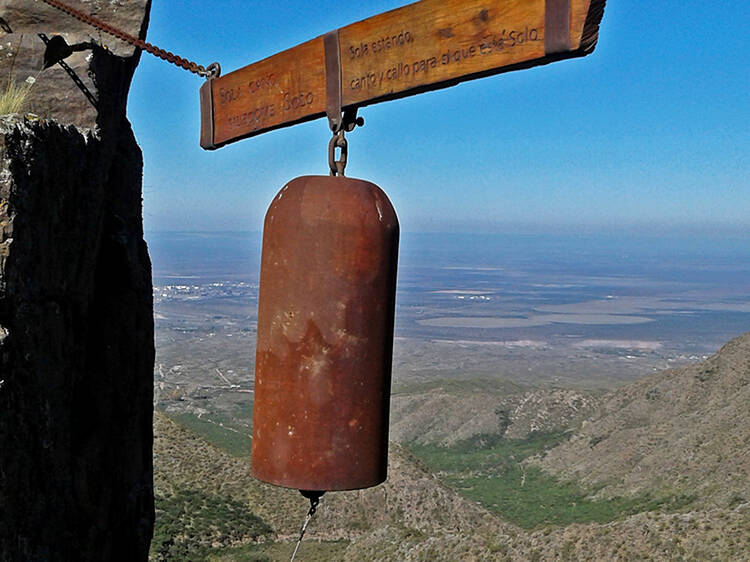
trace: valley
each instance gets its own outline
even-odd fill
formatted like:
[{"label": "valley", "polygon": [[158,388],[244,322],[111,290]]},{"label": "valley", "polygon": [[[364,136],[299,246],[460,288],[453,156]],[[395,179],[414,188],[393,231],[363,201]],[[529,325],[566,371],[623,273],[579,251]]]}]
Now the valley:
[{"label": "valley", "polygon": [[[640,266],[621,267],[603,251],[595,258],[550,256],[545,246],[507,251],[489,264],[460,251],[445,257],[445,244],[407,251],[399,281],[391,411],[389,480],[370,490],[326,494],[299,553],[302,560],[498,560],[705,559],[740,560],[750,546],[750,491],[747,395],[750,376],[750,336],[738,337],[715,354],[726,340],[750,328],[750,289],[744,260],[702,267],[699,275],[685,277],[683,268],[640,255]],[[267,486],[252,479],[249,463],[257,286],[252,252],[238,253],[240,247],[254,247],[253,237],[231,236],[235,247],[214,236],[185,236],[170,254],[166,271],[155,270],[156,343],[155,400],[157,524],[151,559],[288,560],[307,504],[296,491]]]}]

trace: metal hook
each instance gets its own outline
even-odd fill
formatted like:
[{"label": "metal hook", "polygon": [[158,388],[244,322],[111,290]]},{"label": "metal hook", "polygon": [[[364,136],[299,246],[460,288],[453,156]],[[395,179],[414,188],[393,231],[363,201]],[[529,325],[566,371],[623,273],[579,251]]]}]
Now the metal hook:
[{"label": "metal hook", "polygon": [[221,65],[217,62],[213,62],[207,66],[203,72],[199,72],[200,75],[205,77],[208,80],[214,79],[220,77],[221,73]]}]

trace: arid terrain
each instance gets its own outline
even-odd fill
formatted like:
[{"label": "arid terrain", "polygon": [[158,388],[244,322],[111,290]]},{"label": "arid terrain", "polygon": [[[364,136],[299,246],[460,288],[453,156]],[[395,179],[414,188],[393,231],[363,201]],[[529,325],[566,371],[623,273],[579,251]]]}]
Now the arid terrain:
[{"label": "arid terrain", "polygon": [[[652,258],[622,268],[604,253],[584,267],[573,256],[568,266],[549,256],[539,264],[517,254],[504,255],[506,267],[467,267],[464,258],[424,254],[438,265],[403,267],[399,278],[388,482],[370,490],[326,494],[298,555],[303,560],[744,560],[750,548],[749,410],[750,333],[721,344],[750,327],[747,270],[743,260],[704,265],[699,276],[685,277],[685,268]],[[172,253],[169,271],[156,271],[155,453],[157,520],[152,559],[288,560],[308,504],[297,492],[266,485],[251,478],[250,457],[257,280],[252,260],[241,261],[235,252],[209,257],[221,241],[209,236],[191,240],[193,255]]]},{"label": "arid terrain", "polygon": [[[304,560],[552,560],[630,560],[635,559],[744,560],[750,546],[750,478],[747,394],[750,388],[750,333],[731,341],[716,355],[699,364],[661,372],[600,396],[557,390],[527,390],[485,382],[461,388],[452,383],[395,394],[393,434],[387,483],[369,490],[326,494],[303,546]],[[231,560],[282,560],[288,556],[307,503],[297,492],[266,485],[251,478],[247,427],[192,414],[168,416],[157,412],[155,453],[158,525],[152,552],[156,560],[161,552],[173,558],[200,556]],[[476,423],[453,421],[465,417],[441,406],[449,398],[457,410],[471,411]],[[438,418],[420,415],[424,410],[443,413]]]}]

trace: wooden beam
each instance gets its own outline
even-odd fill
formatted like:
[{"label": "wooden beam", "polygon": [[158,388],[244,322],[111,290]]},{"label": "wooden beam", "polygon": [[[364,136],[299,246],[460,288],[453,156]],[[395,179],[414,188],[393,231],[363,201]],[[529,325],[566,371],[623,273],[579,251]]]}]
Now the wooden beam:
[{"label": "wooden beam", "polygon": [[[332,76],[330,56],[327,77],[324,40],[322,36],[208,82],[201,89],[202,132],[201,147],[211,149],[274,129],[322,117],[326,114],[326,79],[329,83],[328,92],[339,90],[341,108],[358,107],[450,86],[462,81],[585,55],[594,50],[605,0],[422,0],[413,4],[374,16],[338,30],[338,72]],[[331,80],[340,80],[339,89],[331,87]]]}]

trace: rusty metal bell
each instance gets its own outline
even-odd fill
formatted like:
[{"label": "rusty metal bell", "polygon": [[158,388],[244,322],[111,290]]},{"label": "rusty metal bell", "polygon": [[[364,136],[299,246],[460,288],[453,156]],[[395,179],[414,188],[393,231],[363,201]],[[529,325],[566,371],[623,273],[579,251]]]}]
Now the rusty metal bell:
[{"label": "rusty metal bell", "polygon": [[256,478],[276,485],[303,490],[349,490],[375,486],[386,479],[391,370],[399,225],[394,209],[382,190],[370,182],[338,176],[309,176],[293,179],[275,197],[265,217],[261,266],[253,419],[252,470]]}]

